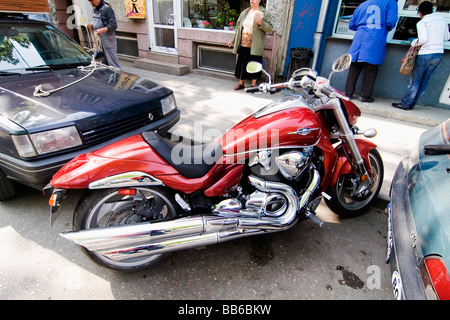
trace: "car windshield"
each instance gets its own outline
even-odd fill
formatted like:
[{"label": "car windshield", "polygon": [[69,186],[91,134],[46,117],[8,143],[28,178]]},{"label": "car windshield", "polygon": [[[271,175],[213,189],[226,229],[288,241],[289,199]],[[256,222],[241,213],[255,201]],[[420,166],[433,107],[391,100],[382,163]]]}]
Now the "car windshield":
[{"label": "car windshield", "polygon": [[77,44],[67,36],[50,25],[36,23],[14,24],[16,23],[6,24],[3,23],[0,27],[0,75],[33,72],[40,69],[84,65],[88,65],[93,58]]}]

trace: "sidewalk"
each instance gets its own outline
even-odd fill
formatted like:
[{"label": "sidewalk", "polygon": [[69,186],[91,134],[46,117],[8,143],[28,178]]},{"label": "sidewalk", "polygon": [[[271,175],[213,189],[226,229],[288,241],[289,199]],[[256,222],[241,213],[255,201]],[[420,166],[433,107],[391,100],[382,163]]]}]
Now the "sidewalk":
[{"label": "sidewalk", "polygon": [[[178,106],[182,113],[177,129],[190,131],[192,134],[192,128],[196,121],[202,121],[203,132],[209,128],[216,128],[224,132],[246,116],[251,114],[267,104],[268,100],[276,100],[283,96],[279,93],[274,95],[256,94],[250,94],[243,91],[234,91],[233,87],[237,84],[235,80],[222,79],[190,73],[182,76],[174,76],[135,68],[129,63],[121,61],[122,70],[154,81],[167,87],[174,91]],[[357,98],[353,100],[363,114],[371,115],[433,127],[450,117],[450,109],[446,109],[434,107],[419,105],[412,110],[407,111],[395,108],[391,104],[398,101],[377,98],[371,103],[360,102]],[[200,132],[194,132],[196,138]]]}]

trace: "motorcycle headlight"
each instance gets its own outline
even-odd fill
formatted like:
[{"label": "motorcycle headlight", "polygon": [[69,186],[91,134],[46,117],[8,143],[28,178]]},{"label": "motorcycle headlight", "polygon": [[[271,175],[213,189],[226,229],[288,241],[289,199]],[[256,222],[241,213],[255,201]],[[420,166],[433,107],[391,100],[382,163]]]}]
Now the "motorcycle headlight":
[{"label": "motorcycle headlight", "polygon": [[177,108],[174,96],[173,94],[172,94],[167,97],[161,100],[162,109],[163,113],[164,116],[168,114]]},{"label": "motorcycle headlight", "polygon": [[32,157],[62,150],[71,148],[82,145],[82,141],[75,126],[63,128],[26,135],[13,135],[11,136],[17,151],[20,156],[25,157]]}]

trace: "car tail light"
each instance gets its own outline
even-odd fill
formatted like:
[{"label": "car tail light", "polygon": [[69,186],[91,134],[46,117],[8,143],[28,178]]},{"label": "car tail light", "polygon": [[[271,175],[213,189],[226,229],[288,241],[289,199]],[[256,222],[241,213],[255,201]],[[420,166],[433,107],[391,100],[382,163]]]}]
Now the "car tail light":
[{"label": "car tail light", "polygon": [[[428,298],[437,298],[441,300],[450,300],[450,276],[446,267],[445,263],[441,257],[437,256],[429,256],[424,259],[422,270],[422,278],[424,283]],[[432,286],[433,293],[430,290]],[[433,296],[434,292],[435,296]]]}]

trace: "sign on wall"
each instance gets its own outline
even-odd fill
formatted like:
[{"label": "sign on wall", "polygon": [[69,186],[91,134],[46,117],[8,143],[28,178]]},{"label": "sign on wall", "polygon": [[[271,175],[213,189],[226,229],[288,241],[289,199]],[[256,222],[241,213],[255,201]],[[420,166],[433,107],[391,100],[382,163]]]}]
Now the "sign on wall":
[{"label": "sign on wall", "polygon": [[125,4],[126,16],[127,18],[138,19],[145,19],[146,17],[145,0],[124,0]]},{"label": "sign on wall", "polygon": [[0,11],[19,12],[23,12],[48,13],[49,9],[48,0],[21,0],[19,1],[1,1],[0,6]]}]

